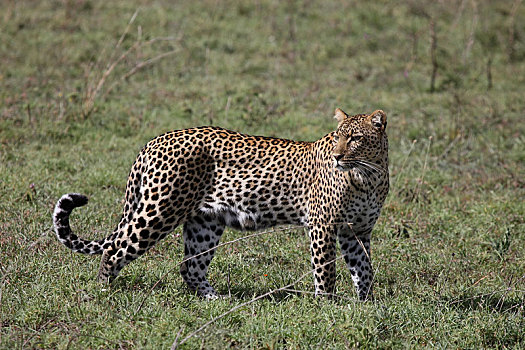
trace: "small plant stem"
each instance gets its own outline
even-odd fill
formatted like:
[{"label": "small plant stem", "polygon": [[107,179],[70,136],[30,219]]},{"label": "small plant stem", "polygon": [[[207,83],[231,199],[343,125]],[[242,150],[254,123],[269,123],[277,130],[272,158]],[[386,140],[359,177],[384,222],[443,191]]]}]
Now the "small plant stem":
[{"label": "small plant stem", "polygon": [[430,85],[430,91],[431,93],[435,92],[435,82],[438,69],[438,65],[436,56],[437,44],[437,37],[435,27],[435,23],[433,19],[431,19],[430,24],[430,28],[431,50],[431,59],[432,69]]},{"label": "small plant stem", "polygon": [[492,64],[492,59],[493,58],[489,57],[487,63],[487,69],[486,74],[487,72],[487,89],[490,90],[491,90],[493,85],[492,78],[492,74],[491,70]]}]

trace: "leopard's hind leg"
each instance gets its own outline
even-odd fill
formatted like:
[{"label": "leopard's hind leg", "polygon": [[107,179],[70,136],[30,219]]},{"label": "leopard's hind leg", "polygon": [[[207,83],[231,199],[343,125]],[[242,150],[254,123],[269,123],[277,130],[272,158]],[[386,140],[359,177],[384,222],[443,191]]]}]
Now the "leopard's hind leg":
[{"label": "leopard's hind leg", "polygon": [[98,280],[102,282],[109,282],[117,276],[122,268],[137,258],[142,255],[177,227],[181,221],[182,215],[179,215],[172,210],[167,209],[161,213],[159,208],[150,210],[141,203],[136,211],[132,213],[131,219],[121,227],[110,246],[104,250],[102,257],[98,275]]},{"label": "leopard's hind leg", "polygon": [[224,230],[224,225],[219,222],[216,218],[203,215],[193,217],[187,220],[184,226],[184,234],[185,254],[183,262],[180,268],[181,275],[190,289],[199,295],[208,299],[213,299],[217,298],[217,294],[206,278],[207,271],[210,263],[214,255],[217,245]]},{"label": "leopard's hind leg", "polygon": [[[123,267],[143,254],[188,218],[196,215],[199,202],[205,194],[210,192],[213,181],[214,164],[207,153],[201,152],[189,143],[184,145],[185,154],[191,151],[196,152],[194,157],[170,157],[166,155],[161,157],[162,147],[167,147],[167,144],[153,145],[151,149],[147,147],[142,151],[129,175],[126,194],[126,204],[124,212],[127,220],[120,225],[110,247],[104,250],[97,279],[107,281],[115,278]],[[200,257],[198,267],[202,264]],[[192,277],[196,272],[192,271]]]}]

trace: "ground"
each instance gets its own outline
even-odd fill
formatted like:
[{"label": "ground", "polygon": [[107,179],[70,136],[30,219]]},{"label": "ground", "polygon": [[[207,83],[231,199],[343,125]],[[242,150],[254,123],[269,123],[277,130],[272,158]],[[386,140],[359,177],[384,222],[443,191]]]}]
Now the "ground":
[{"label": "ground", "polygon": [[[3,1],[0,10],[3,26],[0,36],[0,348],[166,348],[185,339],[182,348],[396,348],[434,346],[461,348],[525,348],[525,126],[523,122],[525,75],[525,5],[518,1],[479,2],[475,1],[342,2],[334,1],[204,1],[200,2],[142,1],[51,0],[47,1]],[[303,229],[287,228],[269,232],[221,247],[211,265],[209,278],[219,292],[232,297],[210,303],[188,293],[177,269],[183,254],[180,228],[144,256],[126,268],[110,288],[95,283],[99,259],[69,252],[53,237],[51,215],[55,202],[63,193],[74,191],[87,194],[91,201],[72,215],[73,228],[87,238],[103,238],[118,223],[127,174],[138,151],[152,137],[168,130],[212,124],[247,133],[312,141],[336,128],[332,114],[337,106],[350,113],[368,113],[380,108],[389,115],[391,191],[372,237],[372,257],[375,269],[375,302],[358,303],[348,272],[339,260],[337,282],[339,298],[330,301],[313,298],[307,237]],[[247,235],[227,229],[222,243]],[[255,298],[299,280],[294,286],[251,302]],[[239,307],[200,331],[200,326],[233,308]]]}]

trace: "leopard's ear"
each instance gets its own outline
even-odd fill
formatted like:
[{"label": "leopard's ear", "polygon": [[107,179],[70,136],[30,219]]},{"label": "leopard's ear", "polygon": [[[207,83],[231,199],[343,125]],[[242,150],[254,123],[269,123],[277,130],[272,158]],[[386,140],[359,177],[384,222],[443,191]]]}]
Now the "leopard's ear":
[{"label": "leopard's ear", "polygon": [[343,122],[348,115],[342,110],[340,108],[336,108],[334,118],[337,120],[339,125]]},{"label": "leopard's ear", "polygon": [[380,130],[385,130],[385,129],[387,125],[387,117],[384,111],[380,110],[377,110],[372,113],[369,116],[370,121],[373,126],[382,129]]}]

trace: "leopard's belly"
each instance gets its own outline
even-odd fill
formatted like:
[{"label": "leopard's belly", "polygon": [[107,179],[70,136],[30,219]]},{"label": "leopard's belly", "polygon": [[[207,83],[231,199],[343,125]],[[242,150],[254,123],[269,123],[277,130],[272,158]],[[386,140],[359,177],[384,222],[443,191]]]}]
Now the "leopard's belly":
[{"label": "leopard's belly", "polygon": [[207,216],[216,218],[223,224],[229,227],[239,230],[258,230],[279,225],[283,225],[287,224],[304,226],[307,222],[306,218],[306,214],[299,204],[293,205],[284,205],[278,200],[274,198],[267,200],[236,201],[233,199],[207,201],[200,207],[199,211]]}]

